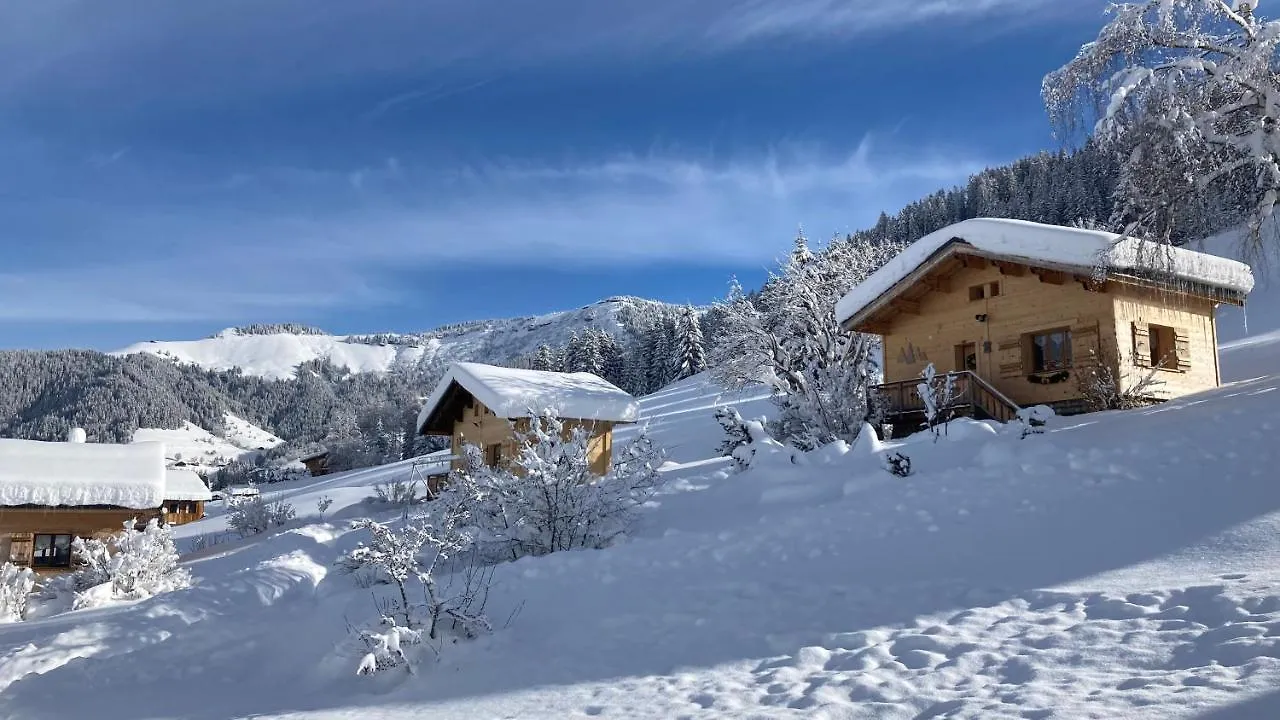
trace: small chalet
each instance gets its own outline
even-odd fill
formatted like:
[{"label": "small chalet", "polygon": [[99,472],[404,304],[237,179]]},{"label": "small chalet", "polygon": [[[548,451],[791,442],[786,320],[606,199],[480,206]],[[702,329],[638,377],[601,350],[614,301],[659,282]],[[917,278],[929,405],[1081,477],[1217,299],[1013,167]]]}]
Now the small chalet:
[{"label": "small chalet", "polygon": [[474,363],[455,363],[449,370],[428,399],[417,419],[418,432],[423,435],[450,436],[454,468],[460,467],[463,448],[470,443],[483,448],[486,463],[494,467],[509,462],[516,452],[516,434],[528,430],[529,418],[551,409],[563,420],[566,428],[586,427],[590,434],[589,458],[594,471],[603,474],[608,471],[612,458],[612,430],[615,425],[637,422],[639,405],[632,396],[596,375],[588,373],[565,373],[512,369]]},{"label": "small chalet", "polygon": [[1084,411],[1079,371],[1105,363],[1127,388],[1153,370],[1161,382],[1151,399],[1166,399],[1215,387],[1220,383],[1214,309],[1221,304],[1243,305],[1254,284],[1249,266],[1220,257],[1101,232],[1012,220],[979,218],[960,222],[920,239],[846,295],[836,306],[837,319],[844,328],[883,336],[885,384],[879,388],[888,405],[889,419],[917,414],[923,408],[914,388],[927,364],[955,374],[959,410],[1007,422],[1021,406],[1044,404],[1066,413]]},{"label": "small chalet", "polygon": [[211,494],[201,478],[190,470],[165,468],[165,444],[158,442],[142,442],[122,445],[85,443],[83,430],[73,430],[65,443],[0,438],[0,561],[52,571],[71,567],[71,539],[116,532],[132,517],[142,524],[155,517],[168,524],[180,524],[200,519]]},{"label": "small chalet", "polygon": [[306,468],[310,476],[317,477],[325,475],[330,472],[329,459],[329,455],[328,451],[323,449],[298,459]]}]

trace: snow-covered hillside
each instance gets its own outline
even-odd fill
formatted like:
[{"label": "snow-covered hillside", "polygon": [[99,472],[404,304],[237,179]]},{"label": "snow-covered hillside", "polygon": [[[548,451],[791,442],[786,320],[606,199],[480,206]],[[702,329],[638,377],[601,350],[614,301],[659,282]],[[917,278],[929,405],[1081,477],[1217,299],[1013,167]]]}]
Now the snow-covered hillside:
[{"label": "snow-covered hillside", "polygon": [[133,442],[161,441],[166,445],[166,462],[171,466],[180,463],[198,472],[212,471],[252,452],[269,449],[283,443],[281,439],[243,419],[229,413],[225,413],[225,435],[220,437],[189,422],[181,429],[141,428],[134,432]]},{"label": "snow-covered hillside", "polygon": [[242,334],[230,328],[210,338],[186,341],[149,341],[135,344],[111,354],[147,353],[213,370],[241,369],[246,374],[279,379],[293,377],[298,364],[323,359],[354,372],[383,372],[399,367],[414,366],[425,358],[437,357],[443,360],[500,360],[531,353],[541,344],[562,348],[573,333],[596,327],[628,340],[631,318],[641,313],[673,307],[663,303],[631,297],[616,297],[574,310],[517,318],[470,322],[416,334],[387,334],[342,336],[292,333]]},{"label": "snow-covered hillside", "polygon": [[[345,521],[377,511],[363,502],[374,484],[411,473],[408,463],[296,482],[279,490],[301,514],[292,528],[263,539],[214,545],[188,557],[196,586],[138,603],[0,626],[0,718],[343,718],[800,717],[837,718],[1267,718],[1280,716],[1280,496],[1273,469],[1280,461],[1280,359],[1273,355],[1270,375],[1148,409],[1056,419],[1045,434],[1026,437],[972,421],[955,424],[937,444],[920,435],[889,448],[911,455],[916,473],[904,480],[883,472],[873,445],[824,448],[799,459],[763,454],[751,470],[737,474],[711,453],[719,439],[709,412],[725,395],[696,378],[643,400],[644,416],[675,461],[664,470],[668,483],[628,540],[608,550],[563,553],[500,565],[487,610],[498,626],[491,637],[446,647],[440,660],[409,674],[356,677],[347,625],[376,615],[373,593],[332,568],[335,559],[362,539]],[[226,527],[216,508],[210,519],[179,528],[182,546]],[[769,407],[755,397],[738,399],[748,418]],[[334,498],[324,523],[317,520],[316,500]]]}]

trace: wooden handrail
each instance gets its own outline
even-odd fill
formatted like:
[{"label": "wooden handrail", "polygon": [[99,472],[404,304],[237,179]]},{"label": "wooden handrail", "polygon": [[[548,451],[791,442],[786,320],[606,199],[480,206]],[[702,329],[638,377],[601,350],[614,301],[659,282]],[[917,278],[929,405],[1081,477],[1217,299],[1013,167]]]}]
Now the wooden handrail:
[{"label": "wooden handrail", "polygon": [[[980,408],[989,416],[1001,422],[1007,422],[1016,417],[1021,408],[979,376],[971,371],[948,372],[946,377],[954,378],[952,402],[943,410],[948,410],[968,406]],[[924,404],[916,389],[921,380],[913,379],[875,386],[873,390],[886,399],[892,412],[924,411]]]}]

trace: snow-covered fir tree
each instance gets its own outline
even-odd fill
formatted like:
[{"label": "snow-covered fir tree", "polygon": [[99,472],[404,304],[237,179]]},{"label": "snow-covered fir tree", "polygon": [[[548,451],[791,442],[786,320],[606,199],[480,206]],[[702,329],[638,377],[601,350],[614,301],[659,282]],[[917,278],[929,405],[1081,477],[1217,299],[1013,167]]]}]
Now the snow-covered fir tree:
[{"label": "snow-covered fir tree", "polygon": [[687,306],[682,312],[677,323],[674,379],[683,379],[706,370],[707,366],[706,350],[698,313],[692,306]]},{"label": "snow-covered fir tree", "polygon": [[834,316],[835,301],[891,258],[900,247],[892,243],[837,238],[824,250],[807,258],[793,254],[765,285],[758,299],[749,299],[734,281],[728,298],[720,306],[726,322],[722,341],[715,349],[711,364],[718,379],[731,388],[763,383],[775,389],[779,413],[771,432],[804,449],[837,439],[856,440],[870,409],[869,387],[878,380],[877,337],[841,330]]}]

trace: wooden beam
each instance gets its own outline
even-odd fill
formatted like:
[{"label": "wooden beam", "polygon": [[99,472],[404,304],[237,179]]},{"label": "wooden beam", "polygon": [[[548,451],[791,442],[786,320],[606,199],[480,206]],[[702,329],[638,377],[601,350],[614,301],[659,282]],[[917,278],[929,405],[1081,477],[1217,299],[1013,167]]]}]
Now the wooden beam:
[{"label": "wooden beam", "polygon": [[1058,285],[1062,285],[1066,283],[1067,279],[1067,275],[1063,272],[1051,270],[1038,269],[1034,271],[1041,282]]},{"label": "wooden beam", "polygon": [[1005,275],[1019,277],[1023,276],[1027,273],[1028,267],[1022,264],[1008,261],[995,261],[994,264],[999,270],[1001,275]]},{"label": "wooden beam", "polygon": [[949,274],[944,276],[928,276],[922,280],[922,284],[930,290],[938,292],[949,293],[952,288],[951,278]]},{"label": "wooden beam", "polygon": [[959,255],[964,267],[972,269],[985,269],[987,266],[987,259],[982,257],[971,255]]},{"label": "wooden beam", "polygon": [[872,321],[866,322],[854,329],[855,331],[866,334],[871,334],[884,336],[889,334],[891,326],[891,322],[886,319],[881,321]]}]

